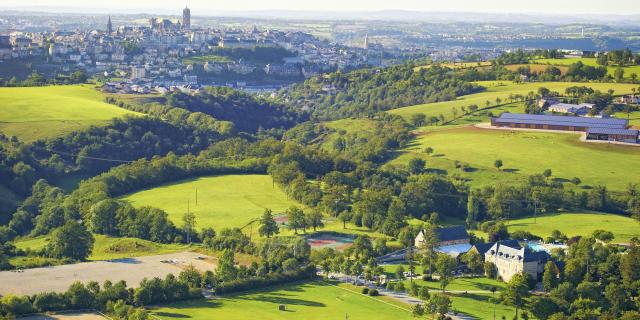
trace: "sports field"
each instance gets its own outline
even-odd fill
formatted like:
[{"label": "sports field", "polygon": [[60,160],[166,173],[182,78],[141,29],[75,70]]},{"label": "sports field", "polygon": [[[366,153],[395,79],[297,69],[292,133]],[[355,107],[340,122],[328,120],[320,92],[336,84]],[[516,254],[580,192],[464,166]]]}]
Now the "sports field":
[{"label": "sports field", "polygon": [[14,135],[25,141],[31,141],[43,138],[55,137],[94,125],[103,124],[113,118],[135,113],[104,102],[104,96],[89,85],[76,85],[72,86],[20,87],[16,88],[0,88],[0,131],[6,135]]},{"label": "sports field", "polygon": [[275,213],[279,213],[296,204],[293,200],[289,200],[281,189],[277,186],[273,185],[271,177],[267,175],[227,175],[223,176],[202,177],[165,185],[125,196],[121,199],[128,201],[136,207],[151,206],[163,209],[168,213],[171,220],[178,225],[182,225],[182,218],[188,207],[190,211],[196,214],[197,228],[212,227],[217,230],[221,228],[242,227],[253,220],[260,217],[266,207]]},{"label": "sports field", "polygon": [[407,119],[414,114],[424,114],[428,117],[435,116],[444,115],[446,121],[453,120],[452,108],[457,108],[460,116],[460,107],[467,107],[474,104],[481,108],[485,108],[488,100],[491,107],[496,105],[496,98],[500,98],[503,103],[507,103],[509,96],[517,94],[526,95],[530,92],[537,92],[538,88],[543,87],[559,92],[563,95],[566,88],[574,86],[587,86],[599,91],[605,92],[612,88],[616,95],[632,93],[632,88],[637,88],[638,84],[602,83],[586,83],[564,82],[543,82],[515,84],[509,81],[481,81],[477,84],[487,87],[486,91],[459,97],[455,100],[404,107],[388,111],[389,113],[401,115]]},{"label": "sports field", "polygon": [[[390,162],[391,165],[405,165],[411,158],[420,157],[426,160],[427,169],[457,173],[468,179],[473,187],[494,184],[498,181],[508,182],[520,179],[525,179],[528,175],[541,173],[546,169],[552,169],[553,178],[570,180],[575,177],[580,178],[583,186],[604,185],[613,190],[624,190],[629,183],[637,183],[640,172],[640,148],[636,147],[602,144],[581,143],[577,134],[482,129],[468,126],[427,132],[423,132],[408,148],[401,152],[400,156]],[[469,165],[471,169],[468,173],[454,167],[456,160]],[[505,164],[501,170],[497,170],[493,165],[498,158]],[[428,147],[434,148],[434,152],[430,157],[422,152]]]},{"label": "sports field", "polygon": [[[212,300],[199,300],[176,303],[153,311],[155,315],[162,319],[181,319],[188,318],[194,320],[223,319],[233,319],[237,320],[252,319],[268,320],[273,319],[294,319],[298,320],[327,319],[370,319],[391,320],[412,319],[408,306],[384,297],[370,297],[356,292],[354,287],[346,285],[335,286],[318,280],[317,282],[293,284],[274,288],[226,296]],[[279,304],[286,305],[286,311],[278,311]]]},{"label": "sports field", "polygon": [[595,230],[599,229],[609,231],[613,233],[615,237],[612,242],[617,243],[628,243],[631,238],[636,237],[640,237],[640,223],[628,217],[613,214],[595,213],[563,213],[538,216],[535,223],[533,217],[513,220],[506,222],[509,231],[524,230],[541,237],[548,237],[553,230],[558,230],[570,237],[579,235],[584,236],[592,234]]}]

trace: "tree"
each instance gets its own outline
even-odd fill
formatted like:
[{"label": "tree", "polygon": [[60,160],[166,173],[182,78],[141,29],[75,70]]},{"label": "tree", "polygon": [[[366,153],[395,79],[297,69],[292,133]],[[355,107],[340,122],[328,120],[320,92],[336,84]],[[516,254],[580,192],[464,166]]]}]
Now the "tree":
[{"label": "tree", "polygon": [[66,298],[67,298],[72,309],[83,309],[92,308],[95,302],[95,295],[85,287],[85,285],[78,281],[73,283],[65,294]]},{"label": "tree", "polygon": [[413,305],[412,305],[411,309],[412,313],[412,316],[416,318],[418,317],[422,317],[423,316],[425,312],[424,307],[422,304],[418,303]]},{"label": "tree", "polygon": [[516,310],[515,317],[517,320],[519,310],[523,307],[529,294],[529,287],[528,283],[527,274],[523,273],[520,273],[513,276],[507,284],[505,289],[503,293],[503,300],[507,303],[514,306]]},{"label": "tree", "polygon": [[617,67],[614,73],[614,76],[617,82],[622,82],[622,79],[623,81],[625,71],[624,70],[622,67]]},{"label": "tree", "polygon": [[433,274],[433,265],[437,257],[435,249],[438,242],[438,238],[434,224],[429,223],[424,226],[422,231],[423,235],[423,241],[418,245],[418,249],[423,250],[422,263],[423,267],[428,268],[429,274]]},{"label": "tree", "polygon": [[350,212],[346,211],[342,211],[338,216],[338,218],[343,224],[343,229],[346,229],[346,223],[350,221],[352,218],[352,216]]},{"label": "tree", "polygon": [[187,285],[192,288],[197,288],[201,287],[202,283],[202,275],[191,263],[180,273],[178,277],[179,281]]},{"label": "tree", "polygon": [[218,266],[216,272],[218,279],[223,282],[232,280],[236,279],[237,272],[237,268],[235,267],[235,263],[234,259],[235,259],[233,251],[229,249],[225,249],[222,254],[219,260]]},{"label": "tree", "polygon": [[120,205],[116,200],[111,199],[107,199],[96,203],[90,208],[90,219],[92,231],[96,233],[115,236],[119,235],[117,231],[117,226],[116,213]]},{"label": "tree", "polygon": [[51,256],[57,258],[68,258],[78,260],[85,260],[91,253],[94,242],[94,237],[85,227],[74,220],[69,220],[64,225],[53,232],[49,243],[47,247],[47,253]]},{"label": "tree", "polygon": [[410,160],[408,164],[408,168],[410,173],[416,175],[422,173],[426,164],[425,160],[424,160],[420,158],[414,158]]},{"label": "tree", "polygon": [[546,178],[548,178],[552,176],[552,170],[550,169],[545,169],[543,173],[543,176]]},{"label": "tree", "polygon": [[426,149],[425,147],[425,153],[427,153],[427,155],[431,155],[434,151],[435,150],[431,147],[427,147]]},{"label": "tree", "polygon": [[474,250],[473,251],[469,251],[465,254],[464,255],[462,259],[472,273],[477,274],[481,274],[483,271],[483,263],[482,258],[478,252]]},{"label": "tree", "polygon": [[271,236],[279,233],[279,229],[277,223],[273,217],[271,209],[266,208],[261,218],[260,223],[259,232],[260,236],[265,236],[269,239]]},{"label": "tree", "polygon": [[426,122],[426,116],[423,114],[414,114],[410,117],[410,121],[413,126],[417,127],[424,126]]},{"label": "tree", "polygon": [[554,299],[546,297],[533,297],[531,304],[530,309],[532,313],[536,318],[544,320],[549,319],[552,315],[561,311],[560,306],[556,303]]},{"label": "tree", "polygon": [[306,229],[306,223],[305,218],[304,211],[298,207],[293,206],[286,210],[286,212],[288,219],[287,223],[289,228],[293,230],[296,235],[298,229]]},{"label": "tree", "polygon": [[432,296],[431,297],[428,302],[428,308],[432,314],[438,314],[440,319],[444,319],[445,316],[449,311],[452,303],[449,297],[441,293],[439,293]]},{"label": "tree", "polygon": [[186,234],[187,238],[187,243],[191,243],[191,235],[195,233],[196,221],[196,217],[194,213],[192,212],[187,212],[183,215],[182,219],[183,225],[183,230]]},{"label": "tree", "polygon": [[316,209],[312,209],[306,213],[305,219],[306,221],[306,225],[312,227],[315,232],[318,227],[322,227],[324,225],[322,219],[323,217],[321,212]]},{"label": "tree", "polygon": [[455,259],[447,254],[439,254],[436,261],[436,269],[440,278],[440,287],[443,293],[451,280],[451,274],[453,270],[457,265],[457,263]]},{"label": "tree", "polygon": [[494,164],[494,168],[495,166],[499,171],[500,169],[503,165],[503,164],[502,160],[498,159],[499,160],[495,160]]},{"label": "tree", "polygon": [[548,261],[545,266],[544,271],[542,282],[544,290],[549,293],[552,289],[556,288],[559,282],[558,275],[559,277],[559,271],[555,263],[551,261]]},{"label": "tree", "polygon": [[495,264],[489,261],[486,261],[484,264],[483,269],[484,267],[484,273],[487,278],[494,279],[497,277],[497,273]]}]

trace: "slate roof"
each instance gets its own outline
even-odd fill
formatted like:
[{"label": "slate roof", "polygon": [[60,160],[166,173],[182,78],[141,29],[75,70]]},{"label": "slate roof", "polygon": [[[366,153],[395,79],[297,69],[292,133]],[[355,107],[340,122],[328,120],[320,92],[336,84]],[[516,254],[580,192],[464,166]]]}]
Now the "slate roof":
[{"label": "slate roof", "polygon": [[628,121],[625,119],[611,118],[595,118],[585,117],[563,116],[548,115],[504,113],[499,117],[494,119],[495,122],[519,123],[532,124],[541,124],[561,126],[573,126],[593,128],[609,128],[626,129],[628,125]]},{"label": "slate roof", "polygon": [[543,251],[536,252],[527,247],[514,246],[505,244],[498,242],[493,245],[487,252],[493,256],[497,255],[502,258],[524,260],[524,262],[538,261],[545,262],[550,258],[549,254]]},{"label": "slate roof", "polygon": [[440,228],[436,229],[436,234],[440,242],[451,241],[458,240],[469,239],[469,236],[464,226],[456,226],[450,227]]},{"label": "slate roof", "polygon": [[[474,246],[478,252],[481,256],[485,256],[483,255],[497,242],[491,242],[489,243],[478,243],[474,245]],[[504,241],[499,241],[499,243],[513,247],[519,247],[519,244],[517,240],[502,240]]]}]

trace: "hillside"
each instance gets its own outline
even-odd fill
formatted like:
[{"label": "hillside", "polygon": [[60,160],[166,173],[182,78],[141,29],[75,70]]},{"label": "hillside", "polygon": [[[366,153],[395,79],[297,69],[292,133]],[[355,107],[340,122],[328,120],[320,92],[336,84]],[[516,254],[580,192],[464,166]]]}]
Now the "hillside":
[{"label": "hillside", "polygon": [[[182,216],[187,210],[188,205],[191,212],[195,212],[198,228],[212,227],[217,230],[223,228],[242,227],[262,214],[265,208],[270,208],[276,213],[280,213],[290,206],[295,205],[294,201],[288,199],[284,193],[278,186],[274,186],[270,177],[266,175],[228,175],[197,178],[165,185],[125,196],[121,198],[131,203],[134,207],[153,206],[164,210],[169,214],[169,218],[177,225],[182,225]],[[196,189],[197,191],[197,204],[196,201]]]},{"label": "hillside", "polygon": [[25,141],[33,141],[39,139],[57,137],[73,131],[83,129],[93,125],[106,124],[110,119],[127,115],[135,115],[138,114],[104,102],[104,96],[89,85],[74,85],[72,86],[22,87],[12,88],[0,88],[0,132],[10,136],[14,135]]}]

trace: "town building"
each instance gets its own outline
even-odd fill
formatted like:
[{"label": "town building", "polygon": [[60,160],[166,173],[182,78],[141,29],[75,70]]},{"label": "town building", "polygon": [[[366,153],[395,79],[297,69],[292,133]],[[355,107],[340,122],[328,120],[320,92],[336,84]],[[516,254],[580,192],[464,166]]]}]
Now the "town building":
[{"label": "town building", "polygon": [[536,252],[527,247],[521,247],[512,243],[496,242],[484,255],[484,261],[494,263],[497,272],[497,276],[506,282],[510,281],[513,276],[523,272],[529,274],[536,282],[541,276],[544,271],[544,266],[550,258],[549,254],[544,251]]},{"label": "town building", "polygon": [[186,6],[183,10],[183,16],[182,27],[185,29],[191,29],[191,13],[189,8],[187,7]]},{"label": "town building", "polygon": [[516,240],[508,239],[510,240],[503,240],[498,242],[478,243],[474,244],[469,250],[469,252],[474,251],[479,254],[482,259],[484,260],[486,252],[487,252],[497,243],[498,243],[513,247],[518,247],[520,243]]},{"label": "town building", "polygon": [[548,111],[559,113],[579,115],[584,115],[588,114],[591,109],[593,109],[594,105],[585,103],[577,105],[576,104],[560,103],[555,103],[548,106]]},{"label": "town building", "polygon": [[639,131],[632,129],[625,129],[603,128],[589,128],[587,131],[587,140],[613,141],[631,143],[640,143],[639,136]]}]

